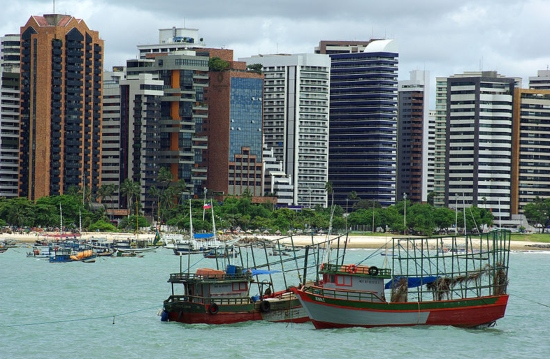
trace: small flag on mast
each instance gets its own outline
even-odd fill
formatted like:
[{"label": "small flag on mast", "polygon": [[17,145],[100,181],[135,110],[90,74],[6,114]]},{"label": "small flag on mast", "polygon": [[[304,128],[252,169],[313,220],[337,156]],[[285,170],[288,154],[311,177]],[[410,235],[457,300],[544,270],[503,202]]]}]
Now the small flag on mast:
[{"label": "small flag on mast", "polygon": [[211,208],[211,204],[209,203],[207,203],[203,205],[203,209],[210,209]]}]

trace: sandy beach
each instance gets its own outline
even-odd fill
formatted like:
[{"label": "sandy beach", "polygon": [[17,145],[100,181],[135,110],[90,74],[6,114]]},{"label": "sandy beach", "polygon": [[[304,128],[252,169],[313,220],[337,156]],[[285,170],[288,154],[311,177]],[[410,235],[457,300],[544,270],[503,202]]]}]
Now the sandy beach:
[{"label": "sandy beach", "polygon": [[[348,238],[347,248],[357,248],[378,249],[391,248],[392,240],[393,236],[372,236],[350,235]],[[20,243],[30,244],[34,243],[38,240],[56,240],[59,236],[59,232],[53,233],[34,233],[32,232],[27,234],[9,233],[0,233],[0,241],[9,240],[13,240]],[[134,233],[116,233],[84,232],[80,238],[87,240],[100,239],[110,241],[114,240],[135,239]],[[515,251],[550,250],[550,244],[541,242],[521,241],[511,241],[510,248]],[[292,237],[292,241],[295,246],[303,246],[326,241],[327,235],[320,235],[310,236],[298,235]],[[280,243],[291,243],[290,237],[286,237],[271,235],[248,235],[243,237],[246,241],[263,239],[276,241],[275,240],[283,238]],[[153,240],[155,233],[148,233],[144,234],[139,234],[139,239],[148,240]],[[341,246],[345,238],[344,235],[341,239]]]}]

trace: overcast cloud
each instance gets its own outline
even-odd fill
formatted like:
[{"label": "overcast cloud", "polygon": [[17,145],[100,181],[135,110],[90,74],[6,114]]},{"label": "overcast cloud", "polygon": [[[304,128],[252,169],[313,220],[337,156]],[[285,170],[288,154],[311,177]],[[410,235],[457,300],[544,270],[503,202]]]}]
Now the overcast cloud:
[{"label": "overcast cloud", "polygon": [[[466,71],[495,70],[504,75],[521,77],[526,88],[529,76],[536,76],[537,70],[546,69],[550,63],[550,49],[547,37],[550,32],[550,1],[540,0],[388,0],[382,1],[360,0],[254,0],[205,0],[197,1],[175,0],[83,0],[77,1],[57,0],[55,4],[56,13],[68,14],[84,20],[91,29],[98,31],[105,42],[105,67],[109,69],[137,56],[137,44],[157,44],[159,28],[184,27],[198,29],[199,33],[209,47],[222,47],[234,50],[235,59],[259,54],[312,52],[320,40],[368,40],[372,38],[397,39],[399,46],[399,80],[408,79],[410,70],[428,70],[435,84],[435,76],[449,76]],[[18,0],[4,4],[0,14],[0,34],[17,33],[32,15],[53,13],[53,0]]]}]

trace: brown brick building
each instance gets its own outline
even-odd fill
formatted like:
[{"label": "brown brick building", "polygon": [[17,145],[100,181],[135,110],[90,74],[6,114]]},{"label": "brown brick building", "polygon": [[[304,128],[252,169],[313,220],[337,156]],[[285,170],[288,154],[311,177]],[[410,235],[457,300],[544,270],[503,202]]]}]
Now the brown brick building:
[{"label": "brown brick building", "polygon": [[90,30],[84,22],[69,15],[50,14],[42,16],[32,16],[21,29],[21,121],[19,195],[34,200],[44,196],[65,194],[71,187],[81,188],[85,186],[94,192],[100,184],[101,133],[103,54],[103,43],[97,31]]},{"label": "brown brick building", "polygon": [[217,49],[205,49],[196,52],[207,55],[211,58],[217,57],[228,62],[229,68],[223,71],[211,71],[209,75],[209,86],[205,94],[209,110],[208,120],[205,124],[204,129],[209,138],[207,155],[205,159],[208,164],[208,173],[206,185],[208,190],[222,195],[241,195],[247,192],[252,196],[263,196],[262,136],[263,114],[262,98],[263,94],[263,74],[247,70],[245,62],[233,61],[233,50]]}]

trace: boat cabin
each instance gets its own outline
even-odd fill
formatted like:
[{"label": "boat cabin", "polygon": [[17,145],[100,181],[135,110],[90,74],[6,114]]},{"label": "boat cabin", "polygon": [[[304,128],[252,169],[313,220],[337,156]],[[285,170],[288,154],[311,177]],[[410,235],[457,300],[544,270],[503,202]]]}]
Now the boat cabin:
[{"label": "boat cabin", "polygon": [[[346,298],[356,297],[356,300],[369,301],[385,301],[384,292],[384,279],[389,279],[391,270],[387,269],[378,269],[377,267],[359,266],[353,264],[347,265],[323,264],[320,271],[323,276],[323,288],[326,295],[337,297]],[[334,294],[330,295],[331,289]]]},{"label": "boat cabin", "polygon": [[250,302],[250,284],[252,281],[252,277],[251,273],[243,272],[242,267],[228,265],[226,271],[206,268],[198,268],[194,274],[179,273],[171,274],[170,281],[172,284],[172,291],[174,296],[174,284],[178,283],[182,283],[184,288],[184,295],[182,299],[191,302],[208,304],[214,302],[220,305],[240,304]]}]

